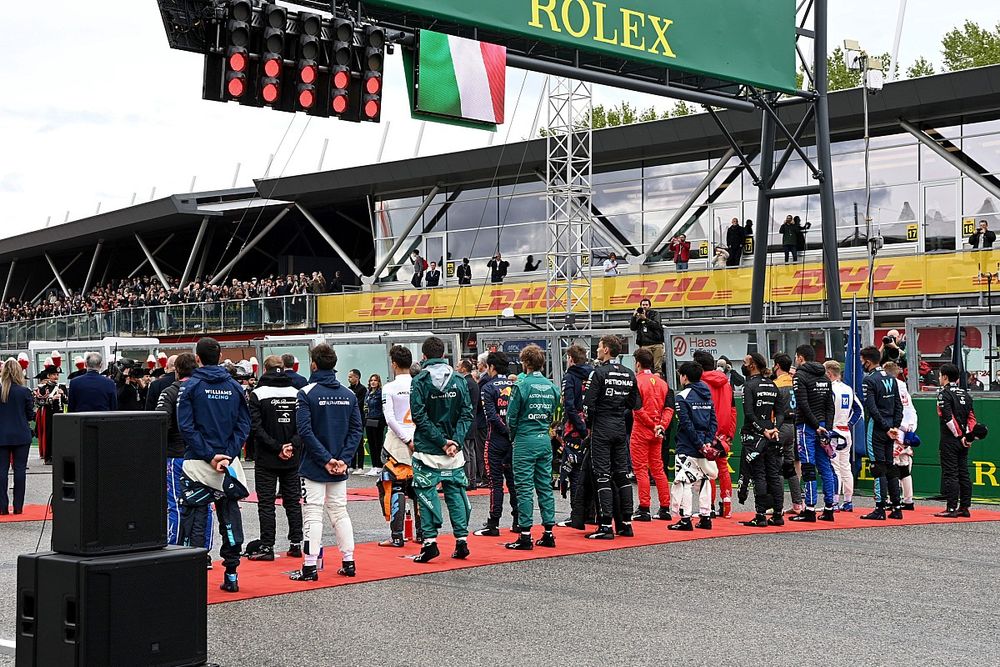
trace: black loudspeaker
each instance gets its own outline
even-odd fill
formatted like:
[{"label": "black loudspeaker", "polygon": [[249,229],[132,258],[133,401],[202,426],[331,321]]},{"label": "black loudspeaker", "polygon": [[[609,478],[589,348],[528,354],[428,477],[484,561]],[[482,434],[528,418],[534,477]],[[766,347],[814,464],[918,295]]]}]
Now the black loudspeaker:
[{"label": "black loudspeaker", "polygon": [[207,612],[206,553],[204,549],[168,547],[162,550],[110,556],[86,557],[49,553],[22,555],[18,558],[16,661],[17,667],[40,666],[48,667],[112,665],[116,666],[139,665],[173,666],[202,665],[207,659]]},{"label": "black loudspeaker", "polygon": [[157,412],[110,412],[55,415],[53,422],[53,516],[52,549],[62,553],[80,555],[100,555],[166,547],[166,414]]}]

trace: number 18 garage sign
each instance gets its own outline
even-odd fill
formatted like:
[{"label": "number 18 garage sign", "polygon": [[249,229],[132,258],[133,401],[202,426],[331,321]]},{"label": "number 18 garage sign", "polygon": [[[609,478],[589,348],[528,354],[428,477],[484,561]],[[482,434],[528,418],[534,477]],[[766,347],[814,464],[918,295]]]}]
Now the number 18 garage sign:
[{"label": "number 18 garage sign", "polygon": [[795,0],[461,0],[366,0],[371,4],[494,31],[740,83],[788,92],[795,91]]}]

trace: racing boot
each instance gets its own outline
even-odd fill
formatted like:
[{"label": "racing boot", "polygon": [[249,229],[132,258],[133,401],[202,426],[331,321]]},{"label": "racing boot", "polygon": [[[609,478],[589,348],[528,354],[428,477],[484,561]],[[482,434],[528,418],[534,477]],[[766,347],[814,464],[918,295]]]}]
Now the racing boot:
[{"label": "racing boot", "polygon": [[671,520],[671,516],[669,508],[665,507],[661,507],[658,512],[655,518],[658,520],[669,521]]},{"label": "racing boot", "polygon": [[909,503],[904,503],[902,507],[903,511],[914,511],[915,509],[915,504],[911,502]]},{"label": "racing boot", "polygon": [[614,540],[615,535],[611,525],[600,525],[596,531],[586,535],[586,539],[599,540]]},{"label": "racing boot", "polygon": [[244,554],[249,561],[275,561],[275,556],[274,551],[272,546],[260,545],[253,552]]},{"label": "racing boot", "polygon": [[498,524],[488,519],[481,529],[474,531],[473,535],[480,536],[500,537],[500,534]]},{"label": "racing boot", "polygon": [[425,541],[422,546],[421,551],[413,560],[418,563],[425,563],[429,562],[440,555],[440,551],[435,541]]},{"label": "racing boot", "polygon": [[877,507],[870,513],[859,517],[863,520],[875,520],[882,521],[886,520],[886,515],[885,511],[883,507]]},{"label": "racing boot", "polygon": [[535,545],[542,547],[551,548],[555,548],[556,544],[555,540],[554,535],[550,529],[546,529],[540,539],[535,541]]},{"label": "racing boot", "polygon": [[626,523],[623,522],[616,530],[616,535],[624,537],[634,537],[634,533],[633,528],[630,522]]},{"label": "racing boot", "polygon": [[784,519],[779,512],[770,517],[767,521],[768,525],[773,526],[783,526],[785,523]]},{"label": "racing boot", "polygon": [[839,509],[840,513],[841,512],[853,513],[854,507],[852,501],[847,501],[842,503]]},{"label": "racing boot", "polygon": [[962,507],[957,510],[958,518],[972,518],[968,507]]},{"label": "racing boot", "polygon": [[807,508],[801,511],[797,516],[790,517],[790,521],[797,522],[816,522],[817,519],[815,510]]},{"label": "racing boot", "polygon": [[506,549],[515,550],[533,550],[533,544],[530,533],[522,532],[516,541],[505,544]]},{"label": "racing boot", "polygon": [[699,521],[696,527],[699,529],[708,530],[712,530],[712,518],[708,516],[700,516]]},{"label": "racing boot", "polygon": [[959,511],[955,509],[946,509],[945,511],[936,513],[934,515],[935,517],[944,518],[959,518],[960,516]]},{"label": "racing boot", "polygon": [[831,522],[835,522],[834,511],[834,507],[826,507],[823,511],[821,516],[817,517],[819,521]]},{"label": "racing boot", "polygon": [[291,543],[287,552],[286,555],[291,558],[302,558],[303,556],[302,548],[300,543]]},{"label": "racing boot", "polygon": [[744,526],[753,527],[767,527],[768,523],[767,518],[765,514],[757,513],[753,519],[748,521],[743,521],[739,523]]},{"label": "racing boot", "polygon": [[694,530],[691,519],[690,517],[681,517],[679,521],[668,526],[668,530],[675,531],[681,531],[690,532]]},{"label": "racing boot", "polygon": [[464,560],[471,554],[466,539],[457,539],[455,549],[452,555],[452,559]]},{"label": "racing boot", "polygon": [[557,526],[565,528],[570,528],[578,530],[585,530],[586,528],[585,524],[581,523],[576,523],[571,519],[567,519],[556,524]]},{"label": "racing boot", "polygon": [[308,566],[310,565],[303,565],[302,569],[292,573],[289,577],[290,580],[295,581],[318,581],[318,571],[316,565]]},{"label": "racing boot", "polygon": [[237,573],[235,571],[231,572],[226,571],[223,582],[219,588],[223,591],[233,593],[239,592],[238,577]]},{"label": "racing boot", "polygon": [[380,541],[377,546],[384,547],[388,547],[401,548],[405,547],[405,542],[404,538],[398,536],[394,536],[388,540]]},{"label": "racing boot", "polygon": [[339,568],[337,573],[342,576],[344,576],[352,578],[356,576],[356,566],[354,561],[342,561],[342,566]]},{"label": "racing boot", "polygon": [[890,519],[899,520],[903,520],[903,511],[901,506],[895,506],[889,514],[888,517]]},{"label": "racing boot", "polygon": [[651,522],[652,518],[648,507],[639,506],[637,510],[633,513],[632,517],[632,521]]}]

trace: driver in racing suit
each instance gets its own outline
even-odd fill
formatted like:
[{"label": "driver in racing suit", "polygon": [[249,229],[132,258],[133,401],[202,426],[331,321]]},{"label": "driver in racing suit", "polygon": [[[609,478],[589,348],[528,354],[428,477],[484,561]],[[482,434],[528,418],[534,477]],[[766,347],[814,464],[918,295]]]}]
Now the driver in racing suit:
[{"label": "driver in racing suit", "polygon": [[827,435],[827,427],[833,428],[834,414],[833,395],[825,367],[815,361],[815,350],[809,343],[796,348],[797,371],[793,378],[793,393],[796,404],[796,415],[797,445],[802,467],[802,478],[805,494],[805,509],[790,520],[801,522],[815,522],[817,518],[815,509],[817,501],[817,468],[823,481],[824,509],[820,520],[834,522],[834,489],[836,483],[830,457],[821,442]]},{"label": "driver in racing suit", "polygon": [[900,480],[902,506],[904,510],[914,510],[912,469],[913,463],[913,437],[906,434],[915,434],[917,427],[917,415],[901,369],[895,362],[888,362],[883,365],[883,369],[891,376],[896,376],[899,393],[903,408],[903,416],[899,431],[895,441],[893,464],[897,469]]},{"label": "driver in racing suit", "polygon": [[616,527],[618,536],[632,537],[633,492],[631,483],[627,423],[632,411],[642,408],[642,400],[633,371],[623,366],[618,359],[622,349],[622,340],[613,334],[602,337],[598,346],[598,358],[601,363],[591,374],[584,396],[584,415],[591,433],[591,452],[598,507],[598,530],[586,536],[590,539],[612,540],[615,536],[612,526],[612,518],[615,514],[614,497],[619,497],[619,521]]},{"label": "driver in racing suit", "polygon": [[834,414],[833,429],[846,440],[846,446],[837,450],[832,463],[837,480],[837,485],[834,500],[836,510],[844,512],[853,512],[853,501],[854,480],[852,459],[853,449],[852,426],[863,417],[863,407],[851,387],[841,381],[842,371],[840,363],[834,360],[829,360],[824,363],[827,376],[830,381],[834,398]]},{"label": "driver in racing suit", "polygon": [[[750,477],[753,481],[756,514],[754,519],[740,523],[752,527],[778,526],[785,524],[782,516],[784,493],[782,470],[784,455],[779,439],[779,430],[784,420],[785,408],[782,396],[772,381],[763,375],[766,369],[766,361],[762,355],[755,352],[744,356],[744,375],[747,379],[744,391],[744,421],[741,433],[743,456],[741,463],[741,482]],[[769,521],[765,515],[768,509],[772,509],[772,516]],[[741,483],[741,501],[744,487]]]},{"label": "driver in racing suit", "polygon": [[569,527],[584,531],[587,523],[592,521],[594,495],[592,470],[589,448],[589,433],[584,419],[583,406],[584,386],[594,368],[588,364],[588,352],[582,345],[573,345],[567,351],[567,370],[563,378],[562,393],[562,405],[565,424],[563,428],[563,450],[560,468],[560,489],[564,498],[568,486],[571,508],[570,518],[557,524],[562,527]]}]

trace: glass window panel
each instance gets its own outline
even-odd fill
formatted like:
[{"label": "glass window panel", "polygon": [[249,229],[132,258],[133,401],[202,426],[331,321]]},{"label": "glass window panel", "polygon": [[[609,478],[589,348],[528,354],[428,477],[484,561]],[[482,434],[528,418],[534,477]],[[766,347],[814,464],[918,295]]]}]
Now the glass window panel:
[{"label": "glass window panel", "polygon": [[504,197],[499,200],[499,213],[501,225],[505,226],[529,222],[543,222],[547,220],[545,195],[534,195],[511,197]]},{"label": "glass window panel", "polygon": [[481,187],[477,188],[467,188],[462,190],[456,197],[456,201],[465,201],[488,198],[497,196],[497,189],[493,187]]},{"label": "glass window panel", "polygon": [[967,123],[963,125],[962,133],[966,137],[982,134],[991,133],[1000,133],[1000,119],[976,123]]},{"label": "glass window panel", "polygon": [[404,231],[418,209],[416,208],[395,210],[389,209],[378,210],[375,212],[376,232],[382,238],[399,235]]},{"label": "glass window panel", "polygon": [[920,177],[922,181],[939,180],[959,177],[959,171],[928,147],[922,145],[919,147],[920,153]]},{"label": "glass window panel", "polygon": [[416,208],[420,206],[426,196],[422,195],[419,195],[417,196],[398,198],[385,198],[380,200],[380,203],[387,209],[399,209]]},{"label": "glass window panel", "polygon": [[[978,226],[979,222],[985,220],[988,224],[989,229],[995,231],[1000,229],[1000,202],[979,185],[968,179],[963,179],[963,201],[962,218],[975,218],[975,225]],[[968,238],[963,229],[964,243],[968,245]]]},{"label": "glass window panel", "polygon": [[[808,185],[810,180],[808,174],[808,170],[804,162],[799,157],[791,157],[775,182],[775,188],[798,187]],[[775,161],[776,165],[782,154],[776,154]]]},{"label": "glass window panel", "polygon": [[[917,182],[918,178],[918,157],[916,145],[870,151],[869,166],[872,186]],[[864,156],[863,152],[833,157],[834,182],[836,190],[845,190],[865,186]]]},{"label": "glass window panel", "polygon": [[976,137],[967,138],[962,141],[962,151],[976,163],[978,163],[980,173],[995,173],[1000,172],[1000,135],[988,135]]},{"label": "glass window panel", "polygon": [[619,166],[607,171],[595,172],[592,177],[592,184],[617,183],[628,181],[636,181],[641,180],[643,174],[641,167],[624,168]]},{"label": "glass window panel", "polygon": [[[500,251],[504,256],[511,255],[517,255],[524,256],[532,253],[536,258],[545,256],[548,248],[548,234],[547,225],[543,223],[525,225],[505,226],[500,231]],[[512,266],[516,266],[512,260]]]},{"label": "glass window panel", "polygon": [[[886,244],[913,242],[907,236],[908,230],[917,223],[918,189],[917,184],[872,189],[871,197],[871,214],[875,233],[881,232]],[[866,196],[864,188],[850,191],[835,193],[835,204],[838,215],[838,242],[841,247],[864,246],[867,235],[867,227],[865,222]]]},{"label": "glass window panel", "polygon": [[536,178],[531,180],[515,184],[501,186],[498,190],[499,196],[512,196],[543,192],[545,191],[545,184]]},{"label": "glass window panel", "polygon": [[690,193],[703,179],[706,174],[698,173],[652,178],[647,178],[644,182],[644,210],[651,211],[679,208]]},{"label": "glass window panel", "polygon": [[[639,242],[639,236],[642,224],[643,217],[642,213],[624,214],[626,215],[605,216],[608,223],[630,243],[636,246]],[[603,227],[600,222],[595,222],[595,227]]]},{"label": "glass window panel", "polygon": [[[936,392],[939,388],[941,367],[947,363],[951,363],[955,338],[955,327],[921,327],[916,330],[916,341],[909,341],[907,349],[909,367],[925,369],[919,379],[919,390],[923,393]],[[961,351],[964,368],[983,386],[970,387],[971,391],[1000,390],[1000,373],[990,359],[992,355],[990,348],[991,334],[989,325],[963,326],[961,333]],[[990,371],[991,365],[994,371],[994,383],[990,383]],[[992,334],[994,342],[997,334],[994,327]]]},{"label": "glass window panel", "polygon": [[957,206],[957,184],[943,184],[942,185],[926,186],[924,190],[924,223],[925,247],[926,251],[947,250],[953,250],[957,247],[955,241],[958,215]]},{"label": "glass window panel", "polygon": [[476,230],[455,232],[448,235],[448,251],[451,258],[459,260],[465,257],[474,258],[490,258],[496,251],[498,240],[498,228],[493,227]]},{"label": "glass window panel", "polygon": [[741,163],[738,158],[735,157],[730,160],[717,177],[713,181],[709,193],[714,193],[721,188],[721,190],[715,200],[716,202],[736,202],[742,200],[742,169],[738,169]]},{"label": "glass window panel", "polygon": [[667,210],[668,211],[650,212],[646,212],[643,216],[643,247],[648,250],[648,245],[661,233],[666,223],[674,215],[675,211]]},{"label": "glass window panel", "polygon": [[628,213],[639,212],[643,209],[642,194],[643,187],[640,179],[626,182],[614,183],[596,186],[593,193],[593,202],[603,215],[609,216]]},{"label": "glass window panel", "polygon": [[449,231],[474,229],[484,226],[492,227],[498,225],[498,206],[496,198],[466,201],[458,200],[451,204],[447,212],[447,227]]},{"label": "glass window panel", "polygon": [[787,216],[799,216],[802,224],[810,226],[806,233],[806,249],[816,249],[821,247],[821,239],[819,223],[821,215],[818,196],[804,196],[779,200],[772,203],[771,218],[769,228],[768,243],[770,250],[775,251],[781,248],[781,239],[780,228]]},{"label": "glass window panel", "polygon": [[707,171],[709,168],[707,160],[698,160],[688,162],[654,165],[647,164],[643,171],[646,178],[688,173],[702,171]]}]

